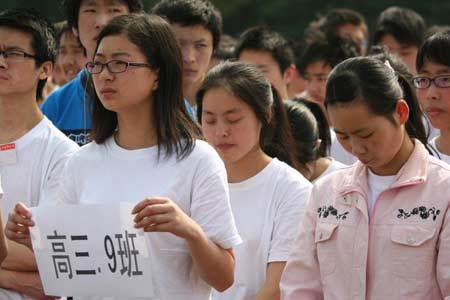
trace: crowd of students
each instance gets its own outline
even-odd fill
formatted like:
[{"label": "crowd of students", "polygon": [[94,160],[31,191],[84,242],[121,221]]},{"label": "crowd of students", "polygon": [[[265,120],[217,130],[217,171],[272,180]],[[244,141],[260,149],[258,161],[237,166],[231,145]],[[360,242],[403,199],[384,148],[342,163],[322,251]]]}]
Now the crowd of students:
[{"label": "crowd of students", "polygon": [[[66,21],[55,27],[34,11],[13,8],[0,13],[0,223],[5,230],[0,230],[0,299],[50,299],[72,295],[45,295],[32,246],[29,228],[36,225],[30,207],[63,203],[77,205],[129,202],[135,206],[130,213],[136,228],[142,229],[155,256],[152,260],[154,299],[231,299],[450,299],[450,31],[445,27],[428,27],[421,16],[408,8],[391,7],[382,12],[371,35],[362,15],[350,9],[333,9],[310,23],[302,41],[291,41],[269,28],[259,26],[247,29],[237,39],[222,34],[222,16],[209,0],[162,0],[146,13],[140,0],[65,0]],[[58,85],[48,97],[44,89]]]}]

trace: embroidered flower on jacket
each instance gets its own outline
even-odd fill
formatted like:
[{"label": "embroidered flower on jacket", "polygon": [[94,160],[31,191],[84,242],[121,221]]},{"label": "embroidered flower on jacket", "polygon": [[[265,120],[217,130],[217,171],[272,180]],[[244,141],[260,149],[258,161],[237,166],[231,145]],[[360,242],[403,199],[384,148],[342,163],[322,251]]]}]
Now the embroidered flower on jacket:
[{"label": "embroidered flower on jacket", "polygon": [[433,207],[428,209],[424,206],[420,206],[420,207],[413,208],[410,212],[404,209],[398,209],[399,213],[397,217],[401,219],[407,219],[414,216],[421,216],[419,217],[425,220],[432,216],[434,222],[441,211],[440,210]]},{"label": "embroidered flower on jacket", "polygon": [[343,213],[339,214],[338,210],[332,206],[323,206],[318,208],[318,212],[319,218],[329,218],[327,217],[332,216],[336,217],[337,220],[341,220],[340,219],[344,220],[346,219],[349,212],[347,211]]}]

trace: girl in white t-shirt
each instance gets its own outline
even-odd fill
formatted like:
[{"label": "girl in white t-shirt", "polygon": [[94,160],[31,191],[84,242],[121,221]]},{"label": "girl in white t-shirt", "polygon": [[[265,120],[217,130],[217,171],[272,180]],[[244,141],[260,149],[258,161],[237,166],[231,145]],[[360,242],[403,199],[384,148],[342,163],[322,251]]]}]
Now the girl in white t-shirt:
[{"label": "girl in white t-shirt", "polygon": [[[152,268],[155,299],[162,300],[190,299],[205,300],[210,299],[211,287],[221,291],[226,290],[233,283],[234,263],[233,247],[242,242],[236,230],[230,207],[225,168],[216,152],[205,142],[198,140],[200,130],[185,110],[182,94],[182,57],[169,24],[160,17],[152,15],[127,15],[115,18],[99,34],[97,48],[92,62],[88,62],[86,66],[94,84],[92,130],[93,142],[83,148],[67,162],[60,189],[60,195],[63,202],[76,204],[109,203],[124,201],[137,203],[129,216],[134,218],[135,226],[146,232],[152,257]],[[8,224],[11,238],[29,245],[28,226],[32,225],[31,215],[25,206],[18,205]],[[28,237],[28,242],[21,240],[24,236]]]},{"label": "girl in white t-shirt", "polygon": [[286,154],[294,153],[295,149],[290,150],[284,138],[289,138],[289,126],[280,98],[272,95],[270,85],[258,68],[243,62],[225,62],[211,69],[197,94],[198,116],[204,134],[207,140],[217,151],[224,162],[228,176],[231,205],[238,229],[244,243],[236,248],[236,261],[235,284],[223,293],[213,292],[213,299],[253,300],[272,299],[279,299],[279,280],[293,243],[305,204],[310,192],[311,184],[297,171],[278,159],[270,157],[267,152],[285,161],[295,162],[295,157],[287,157]]},{"label": "girl in white t-shirt", "polygon": [[296,146],[299,165],[299,171],[309,180],[313,182],[322,177],[346,166],[340,162],[329,156],[331,139],[329,125],[325,115],[322,109],[317,103],[299,98],[292,100],[283,102],[286,109]]},{"label": "girl in white t-shirt", "polygon": [[440,134],[429,142],[437,151],[440,159],[450,164],[450,54],[450,32],[443,32],[434,34],[426,40],[419,50],[417,56],[417,64],[418,76],[413,79],[422,108],[427,115],[433,127],[440,130]]}]

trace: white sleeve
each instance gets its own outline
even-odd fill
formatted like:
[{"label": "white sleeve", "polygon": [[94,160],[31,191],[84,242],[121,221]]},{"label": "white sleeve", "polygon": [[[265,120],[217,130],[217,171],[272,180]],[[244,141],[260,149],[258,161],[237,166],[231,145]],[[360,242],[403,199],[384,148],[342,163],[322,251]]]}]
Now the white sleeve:
[{"label": "white sleeve", "polygon": [[308,200],[311,192],[312,186],[310,183],[303,179],[304,180],[291,180],[283,182],[281,188],[278,192],[277,211],[276,209],[274,224],[268,258],[268,263],[275,262],[287,261],[297,235],[299,226]]},{"label": "white sleeve", "polygon": [[68,159],[64,167],[58,187],[58,197],[56,203],[73,204],[78,204],[80,199],[78,191],[79,189],[79,185],[77,172],[81,166],[77,161],[76,157],[74,156]]},{"label": "white sleeve", "polygon": [[210,239],[224,249],[229,249],[241,243],[242,241],[237,231],[230,204],[226,171],[224,166],[218,155],[207,153],[201,160],[197,169],[194,174],[192,199],[191,208],[191,218],[198,223]]}]

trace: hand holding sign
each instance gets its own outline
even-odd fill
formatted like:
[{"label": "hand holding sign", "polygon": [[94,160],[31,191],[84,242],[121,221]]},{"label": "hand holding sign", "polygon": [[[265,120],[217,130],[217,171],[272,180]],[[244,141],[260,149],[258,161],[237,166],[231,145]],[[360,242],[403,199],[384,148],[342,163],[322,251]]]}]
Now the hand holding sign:
[{"label": "hand holding sign", "polygon": [[31,212],[23,203],[17,203],[13,211],[9,215],[8,221],[5,228],[5,233],[7,238],[11,240],[24,245],[32,249],[32,246],[30,236],[29,227],[34,226],[34,222],[31,220],[32,216]]},{"label": "hand holding sign", "polygon": [[194,239],[202,230],[198,224],[188,216],[170,199],[161,197],[156,197],[152,198],[148,198],[142,201],[135,206],[132,211],[132,214],[136,214],[134,220],[135,224],[135,228],[141,228],[146,232],[169,232],[187,240]]}]

